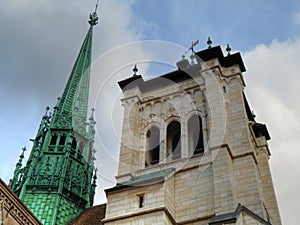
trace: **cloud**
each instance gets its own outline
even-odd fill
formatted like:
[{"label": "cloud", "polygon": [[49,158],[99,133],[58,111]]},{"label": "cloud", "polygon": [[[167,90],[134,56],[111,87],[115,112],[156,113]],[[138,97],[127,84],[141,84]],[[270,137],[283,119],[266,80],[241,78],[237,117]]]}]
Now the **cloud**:
[{"label": "cloud", "polygon": [[293,215],[297,214],[297,208],[294,203],[300,203],[300,198],[297,192],[300,185],[300,171],[299,167],[300,155],[298,149],[300,145],[300,141],[299,137],[300,133],[300,109],[299,100],[300,96],[299,87],[299,76],[300,66],[299,61],[300,39],[281,42],[274,40],[268,45],[258,45],[251,51],[244,53],[244,60],[248,70],[245,76],[247,85],[246,90],[248,98],[253,109],[257,116],[257,121],[266,123],[272,138],[269,144],[272,155],[270,159],[271,169],[273,173],[273,180],[276,190],[282,218],[283,224],[296,224],[293,220]]},{"label": "cloud", "polygon": [[[57,1],[43,1],[35,0],[29,1],[13,0],[1,4],[0,13],[1,40],[0,45],[1,50],[0,55],[0,100],[3,108],[0,112],[1,137],[0,141],[1,155],[7,155],[0,159],[0,164],[5,166],[1,171],[1,178],[7,182],[11,177],[22,148],[25,144],[30,150],[31,142],[27,139],[34,138],[46,105],[55,106],[56,98],[61,95],[89,26],[87,22],[89,14],[95,7],[95,0],[84,1],[76,0],[71,2],[67,0]],[[131,1],[110,0],[101,2],[98,12],[100,23],[94,28],[93,51],[94,60],[101,55],[119,45],[138,40],[142,33],[129,26],[132,20]],[[112,72],[106,69],[115,66],[114,61],[124,62],[128,54],[132,54],[139,58],[143,58],[147,55],[141,46],[135,46],[135,53],[131,50],[127,51],[110,61],[103,67],[92,74],[92,81],[91,90],[97,90],[101,85],[95,88],[96,81],[104,81]],[[113,185],[112,179],[106,181],[106,173],[102,177],[98,177],[98,185],[95,203],[106,201],[102,188]],[[110,171],[114,177],[117,164],[111,165],[106,165],[105,157],[99,156],[98,161],[103,161],[99,171]],[[118,141],[112,147],[119,149]],[[100,127],[102,121],[97,122]],[[27,157],[30,151],[26,151]],[[118,86],[113,88],[117,90]]]},{"label": "cloud", "polygon": [[[117,174],[117,169],[119,157],[119,153],[121,138],[121,130],[123,122],[123,110],[120,99],[122,98],[121,90],[118,85],[118,81],[131,77],[133,72],[134,63],[139,69],[138,74],[142,74],[144,79],[147,79],[147,76],[155,71],[156,75],[161,75],[163,69],[166,67],[174,69],[174,62],[179,59],[181,54],[186,50],[183,47],[172,43],[160,41],[145,41],[133,42],[122,45],[112,49],[95,60],[93,64],[92,71],[90,98],[90,105],[96,108],[96,118],[97,124],[96,131],[96,147],[98,148],[96,165],[99,169],[101,176],[107,184],[111,186],[115,184],[115,177]],[[103,189],[104,185],[100,183],[100,187],[97,194],[101,197],[94,201],[97,203],[105,201],[105,197],[103,194]],[[160,68],[158,71],[156,67]]]}]

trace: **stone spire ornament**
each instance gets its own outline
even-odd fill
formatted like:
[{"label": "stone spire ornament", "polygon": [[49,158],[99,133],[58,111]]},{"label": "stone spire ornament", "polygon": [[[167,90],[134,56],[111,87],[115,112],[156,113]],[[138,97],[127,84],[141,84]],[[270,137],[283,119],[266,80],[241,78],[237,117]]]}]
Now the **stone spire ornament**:
[{"label": "stone spire ornament", "polygon": [[228,43],[226,48],[227,54],[227,56],[231,55],[231,50],[232,50],[229,44]]},{"label": "stone spire ornament", "polygon": [[209,36],[207,41],[208,49],[212,47],[211,44],[212,46],[212,42],[210,37]]},{"label": "stone spire ornament", "polygon": [[136,63],[133,69],[133,77],[137,76],[138,69],[136,65]]}]

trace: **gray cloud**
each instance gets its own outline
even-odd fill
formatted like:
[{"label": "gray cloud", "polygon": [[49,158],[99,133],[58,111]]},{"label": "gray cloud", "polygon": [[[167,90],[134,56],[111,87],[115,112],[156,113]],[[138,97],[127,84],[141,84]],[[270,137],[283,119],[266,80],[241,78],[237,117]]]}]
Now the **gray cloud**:
[{"label": "gray cloud", "polygon": [[269,144],[272,155],[270,161],[273,179],[277,193],[282,219],[284,224],[297,224],[296,219],[297,209],[300,203],[300,198],[297,193],[300,185],[300,168],[299,170],[300,152],[297,150],[300,143],[299,137],[300,133],[300,111],[299,100],[300,96],[299,87],[299,75],[300,65],[298,61],[298,55],[300,48],[300,39],[281,42],[274,40],[270,45],[259,45],[250,52],[245,53],[244,57],[248,70],[245,76],[248,87],[246,88],[252,108],[257,115],[257,120],[266,123],[269,129],[272,139]]}]

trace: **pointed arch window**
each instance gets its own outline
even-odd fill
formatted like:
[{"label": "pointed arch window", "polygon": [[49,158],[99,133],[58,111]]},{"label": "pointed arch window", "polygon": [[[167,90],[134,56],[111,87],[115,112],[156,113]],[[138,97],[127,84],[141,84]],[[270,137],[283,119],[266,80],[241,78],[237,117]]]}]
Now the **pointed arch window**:
[{"label": "pointed arch window", "polygon": [[65,144],[66,138],[66,134],[65,136],[64,134],[60,136],[59,145],[61,145],[61,146]]},{"label": "pointed arch window", "polygon": [[168,158],[171,154],[172,156],[172,160],[178,159],[181,158],[181,126],[179,122],[175,121],[174,121],[170,123],[167,128],[167,156]]},{"label": "pointed arch window", "polygon": [[147,139],[146,144],[145,166],[149,166],[151,165],[158,164],[159,163],[160,147],[160,132],[159,128],[155,127],[152,127],[148,130],[146,135]]},{"label": "pointed arch window", "polygon": [[202,121],[201,117],[197,115],[195,115],[191,117],[188,122],[188,139],[190,153],[191,151],[193,155],[194,155],[205,152],[204,151],[203,132]]},{"label": "pointed arch window", "polygon": [[58,139],[58,135],[57,134],[53,134],[55,135],[52,135],[50,143],[50,145],[56,145],[57,139]]}]

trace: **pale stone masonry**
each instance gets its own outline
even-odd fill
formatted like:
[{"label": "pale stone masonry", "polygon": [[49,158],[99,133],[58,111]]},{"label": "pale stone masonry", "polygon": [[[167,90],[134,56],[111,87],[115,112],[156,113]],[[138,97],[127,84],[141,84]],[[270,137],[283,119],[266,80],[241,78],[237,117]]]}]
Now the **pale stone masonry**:
[{"label": "pale stone masonry", "polygon": [[[102,222],[107,225],[119,225],[206,224],[267,224],[280,225],[281,222],[268,162],[270,154],[267,142],[270,138],[266,126],[255,121],[244,94],[245,84],[242,73],[246,70],[239,52],[225,57],[218,46],[195,53],[197,61],[194,65],[183,59],[178,62],[178,70],[145,82],[139,74],[119,82],[123,95],[122,104],[124,108],[124,114],[119,166],[116,186],[106,190],[107,198],[106,214]],[[194,123],[198,118],[199,124]]]},{"label": "pale stone masonry", "polygon": [[11,190],[0,178],[0,224],[3,225],[43,225],[25,205]]}]

